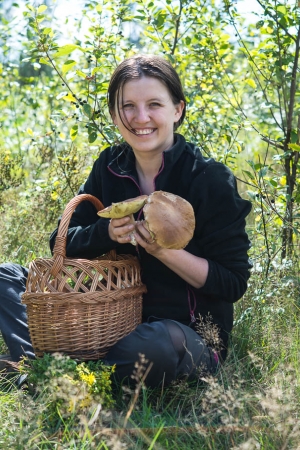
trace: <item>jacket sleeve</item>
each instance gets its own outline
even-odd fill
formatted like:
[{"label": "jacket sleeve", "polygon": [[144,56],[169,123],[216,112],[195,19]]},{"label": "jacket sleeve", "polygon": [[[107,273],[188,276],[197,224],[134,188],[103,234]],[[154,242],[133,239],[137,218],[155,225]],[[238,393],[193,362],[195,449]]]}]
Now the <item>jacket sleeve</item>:
[{"label": "jacket sleeve", "polygon": [[[108,233],[108,229],[109,219],[100,218],[93,204],[88,201],[83,201],[78,205],[73,214],[69,225],[66,252],[68,257],[90,258],[94,258],[103,254],[116,247],[117,243],[111,240]],[[80,187],[78,194],[90,194],[102,201],[101,172],[101,168],[103,165],[101,154],[94,164],[91,172],[85,184]],[[52,253],[58,228],[56,228],[50,237],[50,248]],[[60,223],[60,218],[58,224]]]},{"label": "jacket sleeve", "polygon": [[196,220],[195,240],[201,257],[206,258],[209,264],[209,270],[206,282],[199,292],[213,299],[222,299],[231,303],[241,298],[247,288],[247,281],[250,275],[249,269],[251,268],[247,253],[250,247],[250,243],[245,228],[245,219],[251,209],[251,203],[241,198],[237,189],[236,179],[230,170],[223,164],[214,162],[208,165],[204,171],[198,175],[198,179],[194,186],[193,197],[199,200],[194,204]]}]

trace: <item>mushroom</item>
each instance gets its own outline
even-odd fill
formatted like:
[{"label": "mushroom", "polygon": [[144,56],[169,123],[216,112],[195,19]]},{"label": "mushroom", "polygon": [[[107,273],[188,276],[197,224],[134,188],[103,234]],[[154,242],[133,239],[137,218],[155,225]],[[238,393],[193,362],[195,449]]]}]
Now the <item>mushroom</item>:
[{"label": "mushroom", "polygon": [[[192,205],[186,200],[179,196],[163,191],[156,191],[148,196],[144,195],[131,199],[116,203],[112,203],[112,205],[98,212],[98,216],[109,218],[121,218],[127,215],[131,216],[131,222],[134,223],[134,219],[133,214],[143,207],[144,214],[144,225],[151,235],[152,239],[156,241],[161,247],[173,249],[181,249],[186,246],[193,236],[195,225],[195,218]],[[131,236],[131,244],[137,245],[133,233]]]},{"label": "mushroom", "polygon": [[[130,216],[130,223],[135,223],[133,214],[140,210],[144,205],[148,199],[148,195],[141,195],[141,196],[116,203],[112,203],[112,205],[96,213],[101,217],[114,219],[112,218],[122,218],[126,216]],[[136,241],[133,233],[130,236],[132,245],[136,245]]]},{"label": "mushroom", "polygon": [[193,237],[195,226],[195,218],[192,205],[186,200],[179,196],[163,191],[156,191],[149,195],[146,203],[143,209],[145,221],[144,225],[150,233],[152,238],[162,247],[172,249],[181,249],[185,247]]}]

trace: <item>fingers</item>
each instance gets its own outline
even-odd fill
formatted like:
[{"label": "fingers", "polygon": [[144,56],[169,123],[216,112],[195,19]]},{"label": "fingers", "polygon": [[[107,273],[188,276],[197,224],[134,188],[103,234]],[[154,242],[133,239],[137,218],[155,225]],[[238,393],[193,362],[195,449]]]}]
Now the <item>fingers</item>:
[{"label": "fingers", "polygon": [[135,246],[137,243],[146,249],[147,251],[154,250],[159,247],[147,229],[144,227],[143,222],[132,222],[131,217],[127,216],[120,219],[111,219],[108,230],[110,238],[115,241],[123,244],[132,242]]},{"label": "fingers", "polygon": [[153,244],[155,241],[147,229],[144,227],[143,222],[136,222],[136,226],[135,228],[136,234],[137,234],[148,244]]},{"label": "fingers", "polygon": [[115,241],[121,243],[127,243],[131,241],[131,236],[129,235],[133,233],[135,227],[134,223],[131,223],[131,218],[128,216],[125,217],[120,219],[111,219],[108,229],[110,238]]}]

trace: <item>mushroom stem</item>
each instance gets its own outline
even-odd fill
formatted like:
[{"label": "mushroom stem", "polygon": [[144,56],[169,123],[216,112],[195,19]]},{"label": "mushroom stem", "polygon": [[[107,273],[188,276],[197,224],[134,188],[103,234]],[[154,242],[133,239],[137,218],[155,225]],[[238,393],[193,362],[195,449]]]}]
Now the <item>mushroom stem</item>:
[{"label": "mushroom stem", "polygon": [[[131,239],[130,242],[132,245],[136,246],[137,244],[134,233],[134,231],[129,234],[129,235]],[[135,215],[131,214],[128,216],[130,217],[130,221],[129,224],[134,224],[135,226],[135,221],[134,216]]]}]

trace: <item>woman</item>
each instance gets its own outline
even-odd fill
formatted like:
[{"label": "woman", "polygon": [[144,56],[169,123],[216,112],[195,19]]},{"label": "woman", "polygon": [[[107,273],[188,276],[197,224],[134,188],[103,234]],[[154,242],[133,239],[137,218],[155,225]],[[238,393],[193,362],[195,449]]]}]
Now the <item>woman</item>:
[{"label": "woman", "polygon": [[[108,104],[112,119],[125,143],[105,149],[96,161],[86,182],[79,190],[79,194],[88,193],[98,197],[106,207],[116,202],[161,190],[181,196],[191,203],[195,212],[196,224],[194,236],[184,250],[173,250],[160,247],[151,237],[141,220],[134,225],[129,223],[129,217],[110,220],[98,217],[94,208],[89,202],[82,202],[76,209],[71,220],[68,234],[67,253],[69,257],[94,258],[114,248],[120,253],[132,253],[140,258],[142,277],[148,291],[143,300],[143,323],[113,346],[106,358],[107,363],[116,365],[118,379],[130,378],[141,353],[151,366],[145,384],[154,388],[162,382],[166,385],[180,377],[196,378],[202,372],[215,373],[218,365],[226,359],[228,338],[233,322],[233,305],[246,291],[250,266],[247,255],[249,243],[245,228],[245,218],[251,210],[250,202],[241,199],[237,191],[235,178],[227,167],[210,159],[205,159],[196,145],[186,142],[183,136],[174,132],[184,120],[186,104],[179,77],[170,64],[160,57],[149,55],[138,55],[121,62],[112,76],[108,91]],[[14,360],[18,360],[22,354],[34,357],[26,325],[26,312],[18,298],[25,288],[26,270],[15,265],[6,265],[0,272],[2,293],[0,326]],[[208,343],[204,331],[206,327],[217,334],[218,348],[213,349]],[[138,247],[133,247],[129,242],[133,231]],[[57,229],[50,238],[50,245],[53,250]],[[200,318],[201,326],[197,328],[196,318]]]}]

